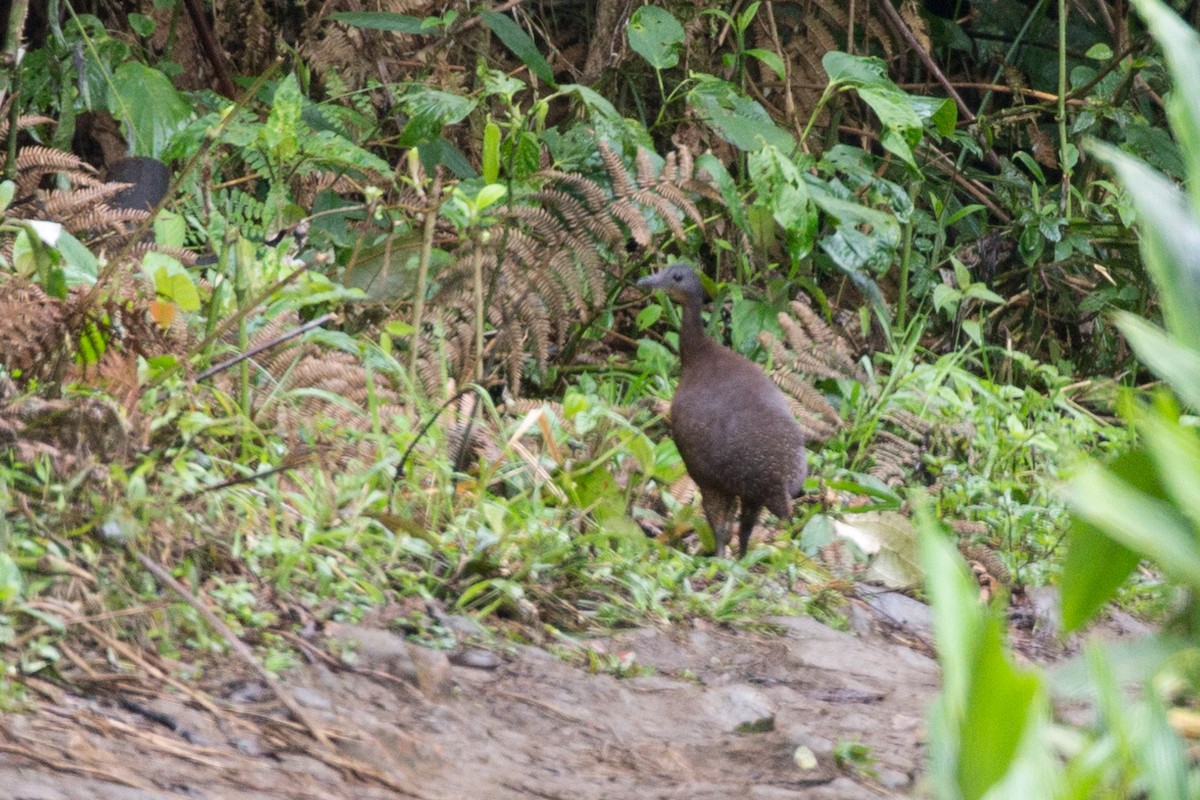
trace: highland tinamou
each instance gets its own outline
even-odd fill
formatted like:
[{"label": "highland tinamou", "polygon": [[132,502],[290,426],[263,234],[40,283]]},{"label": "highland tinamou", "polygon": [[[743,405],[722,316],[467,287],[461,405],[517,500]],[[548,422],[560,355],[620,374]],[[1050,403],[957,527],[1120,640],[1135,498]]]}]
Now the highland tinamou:
[{"label": "highland tinamou", "polygon": [[639,287],[661,290],[684,305],[679,340],[681,375],[670,409],[673,437],[689,474],[701,492],[703,508],[716,539],[716,556],[724,556],[736,516],[739,521],[739,554],[745,555],[752,530],[764,505],[781,520],[790,519],[793,499],[800,493],[807,471],[803,434],[792,415],[784,395],[757,364],[713,340],[704,331],[700,310],[706,296],[700,278],[690,265],[679,262],[637,282]]}]

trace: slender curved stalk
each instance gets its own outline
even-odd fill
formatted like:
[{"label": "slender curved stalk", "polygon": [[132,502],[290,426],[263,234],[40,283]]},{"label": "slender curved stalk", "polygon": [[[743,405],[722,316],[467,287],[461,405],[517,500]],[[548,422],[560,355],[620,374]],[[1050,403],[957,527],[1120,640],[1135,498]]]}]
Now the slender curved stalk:
[{"label": "slender curved stalk", "polygon": [[[21,53],[21,40],[28,9],[28,0],[14,0],[9,10],[7,39],[4,43],[3,58],[7,65],[8,79],[0,82],[0,106],[7,98],[15,96],[19,86]],[[4,178],[10,180],[16,177],[17,130],[19,118],[19,104],[13,99],[9,111],[7,157]]]},{"label": "slender curved stalk", "polygon": [[409,363],[411,372],[415,374],[419,353],[420,334],[423,322],[423,318],[433,240],[436,228],[437,213],[440,204],[442,185],[442,177],[440,171],[435,173],[425,212],[423,233],[414,302],[412,340]]},{"label": "slender curved stalk", "polygon": [[1068,137],[1066,107],[1067,85],[1067,65],[1066,61],[1067,47],[1066,40],[1068,7],[1065,0],[1058,0],[1058,85],[1057,120],[1060,142],[1060,161],[1062,168],[1062,197],[1061,206],[1065,217],[1071,218],[1071,185],[1072,167],[1068,160],[1068,149],[1070,142]]}]

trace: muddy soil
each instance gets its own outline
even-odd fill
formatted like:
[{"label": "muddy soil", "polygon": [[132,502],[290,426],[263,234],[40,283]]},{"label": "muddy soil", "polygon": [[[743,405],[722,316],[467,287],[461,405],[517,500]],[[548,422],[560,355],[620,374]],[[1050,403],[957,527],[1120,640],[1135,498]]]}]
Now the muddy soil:
[{"label": "muddy soil", "polygon": [[[920,795],[926,709],[938,688],[938,669],[928,650],[927,613],[921,604],[901,598],[886,609],[858,603],[854,633],[837,631],[808,618],[773,618],[771,634],[737,630],[698,621],[679,627],[641,629],[578,644],[598,664],[619,667],[626,677],[592,671],[533,647],[478,646],[480,633],[469,620],[459,620],[460,649],[451,654],[419,647],[378,626],[332,626],[306,666],[285,672],[282,684],[333,743],[326,749],[290,717],[270,688],[233,663],[201,680],[205,695],[96,684],[85,696],[46,685],[38,709],[0,721],[0,796],[22,800],[146,800],[177,797],[282,799],[419,797],[434,800],[533,798],[632,800],[729,798],[835,800]],[[866,759],[846,761],[835,756],[852,742],[862,745]],[[350,652],[353,668],[324,654]]]}]

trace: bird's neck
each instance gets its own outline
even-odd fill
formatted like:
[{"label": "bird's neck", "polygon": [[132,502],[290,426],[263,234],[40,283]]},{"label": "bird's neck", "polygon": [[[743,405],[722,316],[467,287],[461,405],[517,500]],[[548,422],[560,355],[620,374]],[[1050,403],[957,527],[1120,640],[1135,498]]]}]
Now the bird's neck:
[{"label": "bird's neck", "polygon": [[705,332],[701,316],[701,309],[702,301],[698,298],[690,298],[684,303],[679,339],[681,366],[682,370],[687,370],[689,364],[700,361],[704,352],[714,347],[715,343]]}]

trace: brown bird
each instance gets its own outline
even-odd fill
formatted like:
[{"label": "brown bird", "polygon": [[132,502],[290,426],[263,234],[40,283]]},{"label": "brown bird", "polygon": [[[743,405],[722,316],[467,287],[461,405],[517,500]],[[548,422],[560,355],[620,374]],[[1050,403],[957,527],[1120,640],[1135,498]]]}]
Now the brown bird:
[{"label": "brown bird", "polygon": [[638,282],[638,287],[661,290],[684,305],[679,340],[681,375],[670,409],[673,437],[689,474],[700,489],[704,511],[716,538],[716,556],[723,557],[732,531],[734,515],[740,500],[739,554],[745,556],[751,532],[764,505],[781,520],[790,519],[793,499],[799,494],[807,472],[803,434],[792,415],[783,393],[754,362],[714,341],[704,331],[700,310],[706,296],[699,277],[690,265],[678,262]]}]

